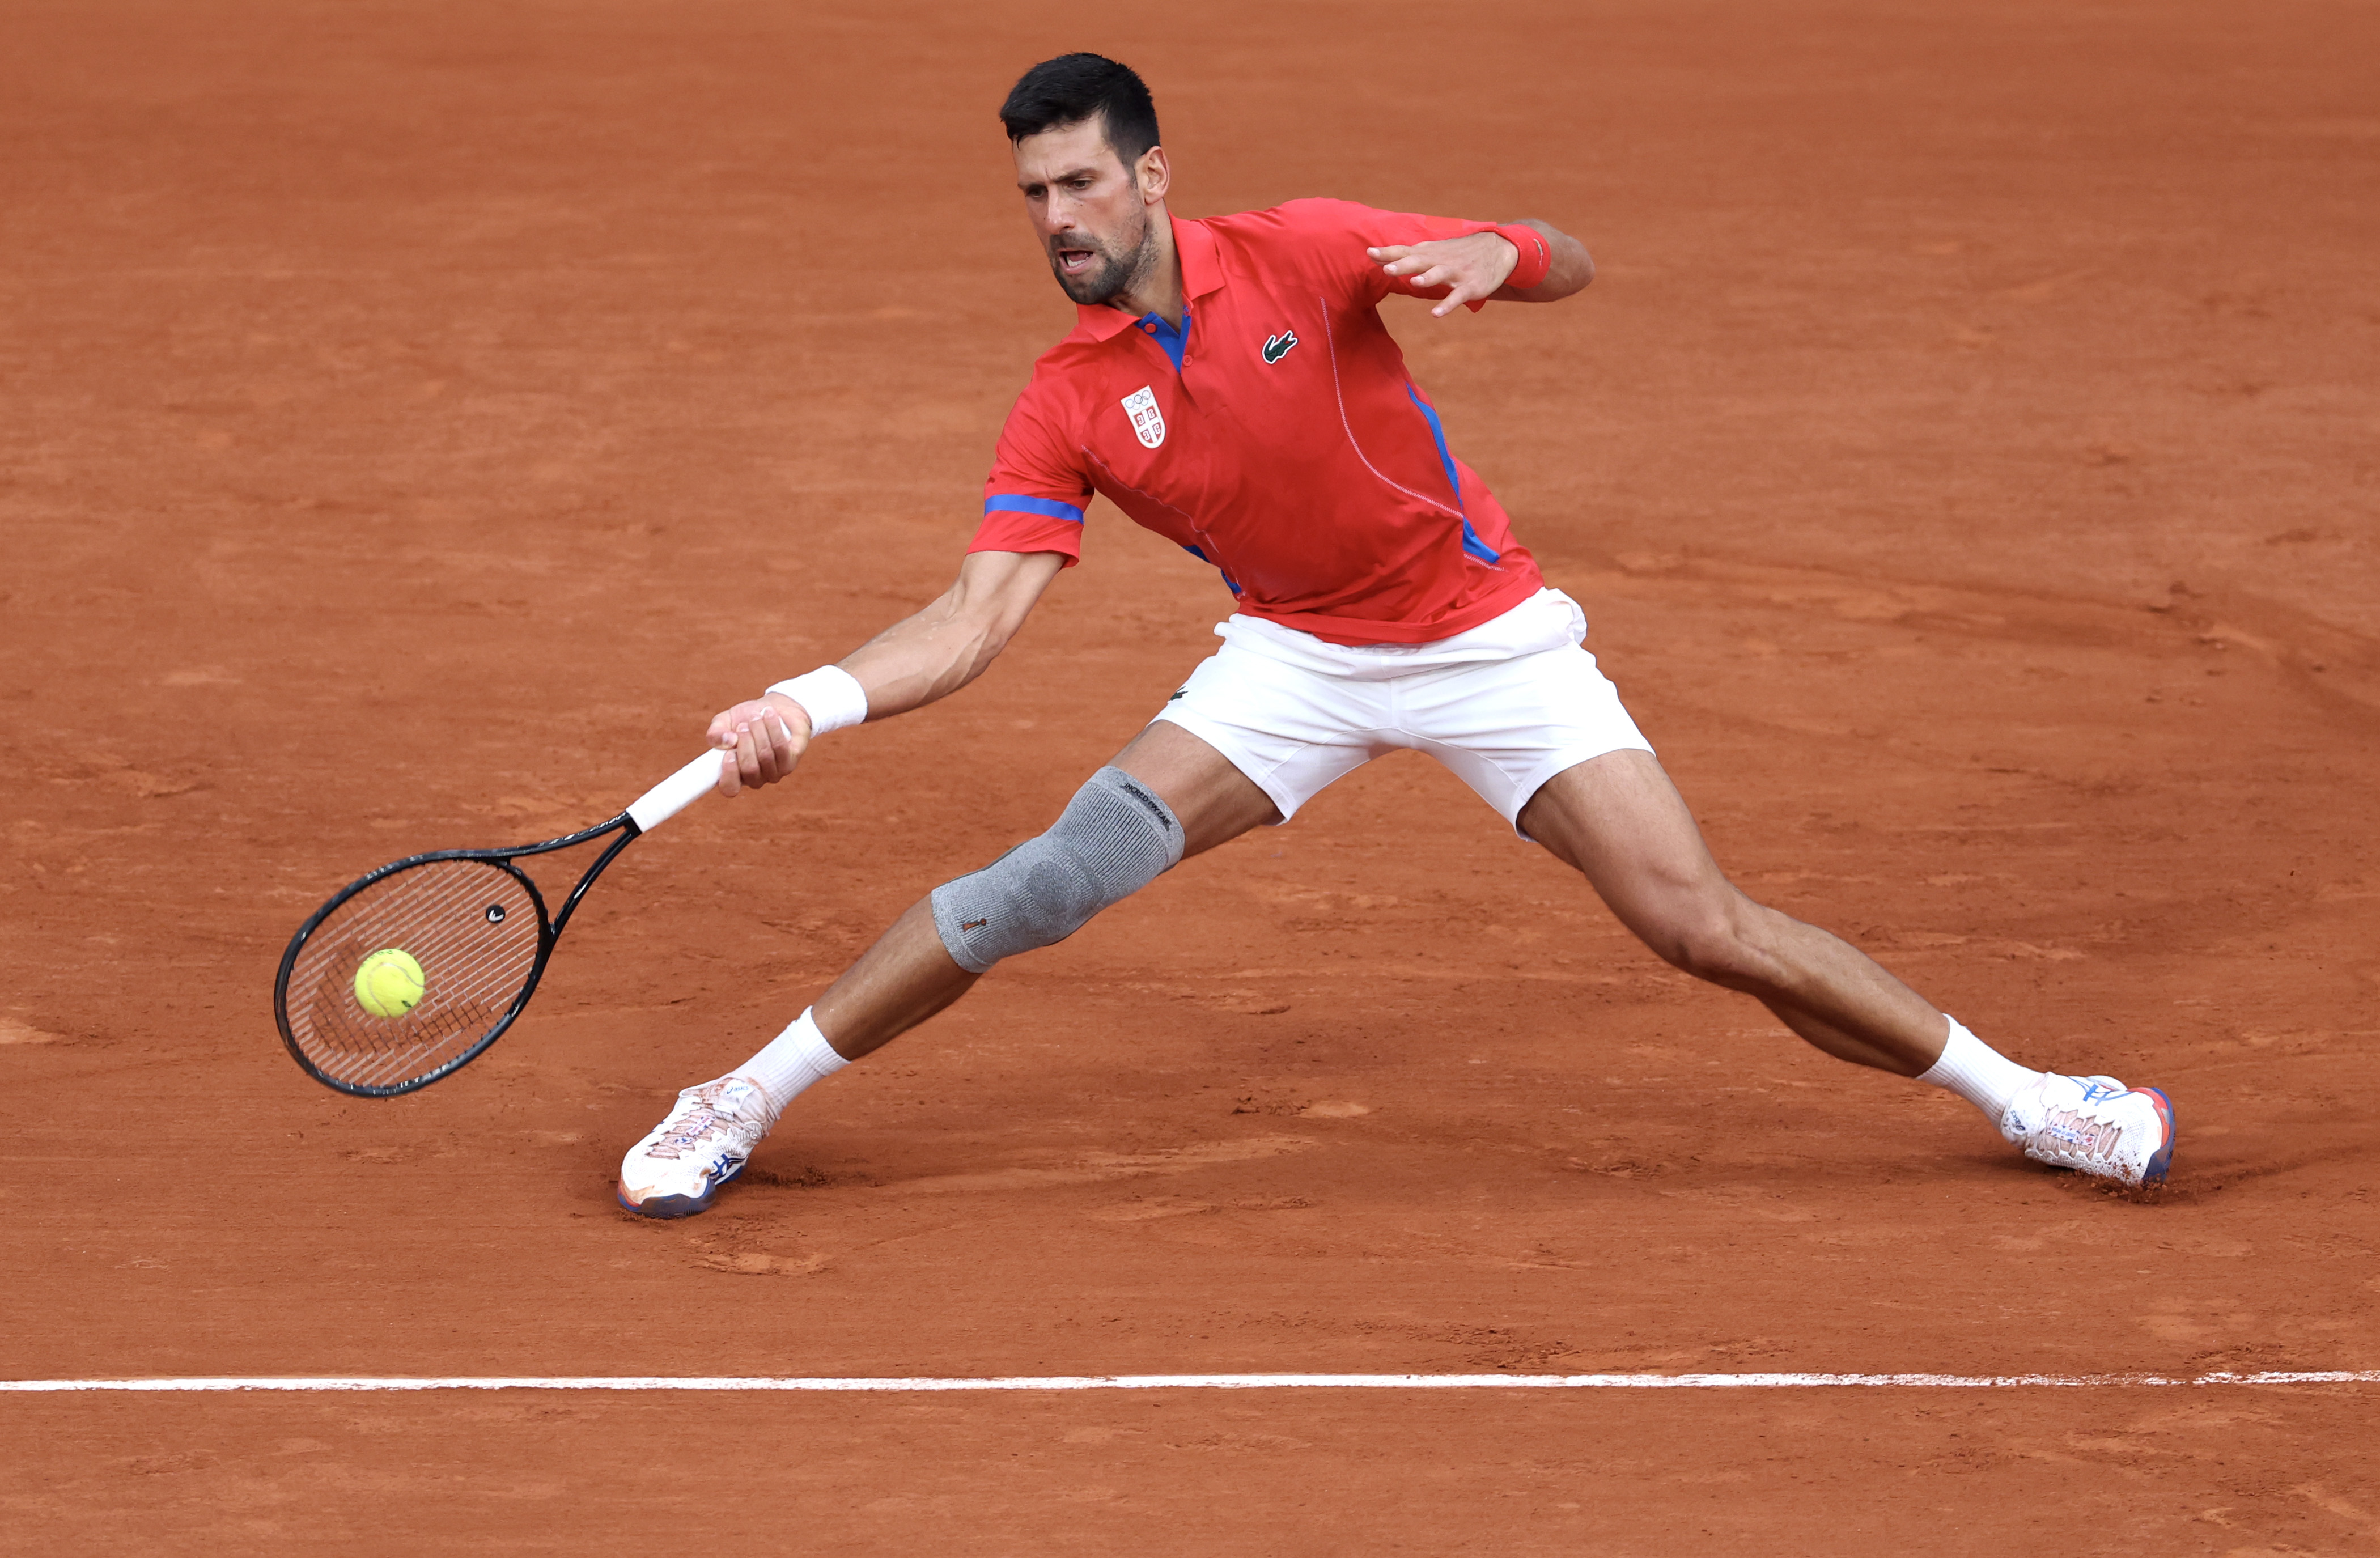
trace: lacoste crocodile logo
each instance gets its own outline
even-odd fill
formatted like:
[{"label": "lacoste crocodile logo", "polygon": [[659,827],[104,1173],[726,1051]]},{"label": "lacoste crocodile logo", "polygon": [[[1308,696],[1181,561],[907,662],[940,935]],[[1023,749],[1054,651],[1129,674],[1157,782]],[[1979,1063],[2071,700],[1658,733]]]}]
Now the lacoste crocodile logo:
[{"label": "lacoste crocodile logo", "polygon": [[1260,350],[1264,360],[1268,365],[1279,363],[1287,353],[1299,343],[1293,330],[1285,330],[1278,335],[1268,336]]}]

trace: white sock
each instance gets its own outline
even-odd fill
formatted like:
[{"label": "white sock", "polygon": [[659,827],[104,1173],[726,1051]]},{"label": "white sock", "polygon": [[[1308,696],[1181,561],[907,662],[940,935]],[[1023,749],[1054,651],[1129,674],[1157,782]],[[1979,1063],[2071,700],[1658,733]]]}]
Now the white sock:
[{"label": "white sock", "polygon": [[769,1096],[772,1105],[780,1113],[810,1085],[851,1064],[833,1050],[813,1020],[810,1009],[807,1009],[778,1036],[733,1073],[757,1083]]},{"label": "white sock", "polygon": [[1998,1128],[2011,1099],[2043,1074],[2013,1063],[1985,1043],[1954,1018],[1949,1018],[1949,1038],[1937,1062],[1916,1080],[1954,1092],[1978,1107]]}]

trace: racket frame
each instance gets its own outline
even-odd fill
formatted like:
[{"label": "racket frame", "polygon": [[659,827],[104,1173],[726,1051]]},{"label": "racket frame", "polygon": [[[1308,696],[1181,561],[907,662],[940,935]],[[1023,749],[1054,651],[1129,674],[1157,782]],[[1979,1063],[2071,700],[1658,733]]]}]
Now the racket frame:
[{"label": "racket frame", "polygon": [[[310,916],[292,938],[280,963],[273,992],[274,1014],[283,1041],[297,1063],[319,1083],[352,1097],[381,1098],[401,1096],[443,1078],[479,1056],[508,1029],[535,993],[559,937],[589,888],[623,849],[646,831],[630,811],[624,811],[599,825],[553,839],[505,849],[455,849],[421,853],[384,864],[346,886]],[[520,991],[504,1013],[469,1047],[422,1076],[393,1085],[358,1084],[339,1079],[325,1074],[299,1046],[287,1014],[287,986],[301,949],[316,927],[359,892],[402,870],[441,861],[470,861],[496,865],[525,886],[538,915],[538,943],[532,965]],[[544,897],[534,880],[514,864],[515,860],[589,844],[616,831],[620,834],[587,869],[565,900],[559,914],[549,918]]]}]

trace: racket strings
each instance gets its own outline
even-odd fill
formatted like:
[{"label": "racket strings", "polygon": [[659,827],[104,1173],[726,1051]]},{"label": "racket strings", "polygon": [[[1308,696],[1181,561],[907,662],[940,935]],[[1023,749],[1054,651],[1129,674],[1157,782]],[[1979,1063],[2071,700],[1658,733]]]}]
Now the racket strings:
[{"label": "racket strings", "polygon": [[[534,900],[520,880],[498,865],[481,860],[443,860],[405,869],[367,886],[325,917],[298,951],[287,985],[286,1012],[293,1038],[310,1061],[333,1080],[363,1087],[390,1087],[419,1079],[466,1053],[512,1010],[536,967],[540,920]],[[365,1008],[356,987],[357,973],[367,955],[388,947],[407,953],[422,969],[423,992],[411,1011],[385,1017]]]}]

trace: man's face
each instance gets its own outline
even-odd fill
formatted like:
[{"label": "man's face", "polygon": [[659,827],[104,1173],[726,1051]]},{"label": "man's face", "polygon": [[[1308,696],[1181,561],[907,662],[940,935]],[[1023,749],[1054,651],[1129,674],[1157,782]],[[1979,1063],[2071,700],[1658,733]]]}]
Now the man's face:
[{"label": "man's face", "polygon": [[1149,210],[1164,194],[1165,166],[1161,149],[1152,148],[1135,170],[1127,170],[1107,140],[1103,119],[1096,116],[1087,121],[1054,128],[1013,143],[1020,189],[1059,285],[1078,305],[1104,304],[1131,290],[1149,271],[1157,255]]}]

